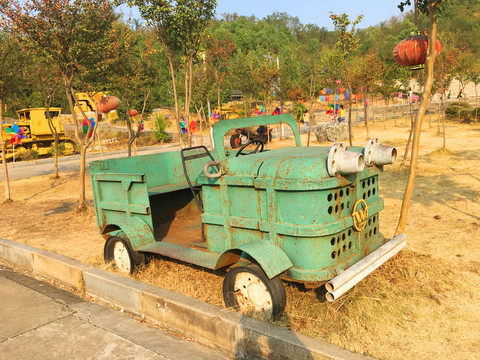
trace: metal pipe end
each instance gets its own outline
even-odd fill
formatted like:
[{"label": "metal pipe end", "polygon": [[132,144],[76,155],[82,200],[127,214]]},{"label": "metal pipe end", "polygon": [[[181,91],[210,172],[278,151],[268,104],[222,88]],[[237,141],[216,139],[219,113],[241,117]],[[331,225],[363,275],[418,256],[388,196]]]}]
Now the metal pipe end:
[{"label": "metal pipe end", "polygon": [[387,146],[381,144],[379,140],[377,138],[373,139],[370,139],[367,143],[364,150],[365,160],[366,166],[372,166],[374,165],[381,166],[395,163],[397,156],[397,151],[395,147]]},{"label": "metal pipe end", "polygon": [[364,156],[359,153],[348,151],[343,143],[334,143],[331,148],[327,160],[327,170],[330,176],[355,174],[364,170],[365,164]]}]

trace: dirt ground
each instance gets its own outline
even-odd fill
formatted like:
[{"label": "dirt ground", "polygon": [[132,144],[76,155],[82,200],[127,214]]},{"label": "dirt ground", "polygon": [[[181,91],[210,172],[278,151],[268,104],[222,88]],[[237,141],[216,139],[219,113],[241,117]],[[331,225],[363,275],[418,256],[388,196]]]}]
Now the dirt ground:
[{"label": "dirt ground", "polygon": [[[277,324],[358,352],[368,354],[381,359],[480,359],[480,124],[447,123],[447,149],[441,149],[442,137],[437,132],[436,124],[429,125],[426,120],[421,141],[420,160],[416,183],[406,226],[408,248],[364,280],[345,296],[332,304],[321,301],[318,293],[296,285],[286,284],[288,301],[286,313]],[[0,205],[0,237],[56,252],[99,267],[113,270],[102,262],[104,240],[98,233],[92,208],[82,214],[72,212],[77,198],[77,174],[69,172],[56,181],[44,176],[11,182],[13,203]],[[132,277],[223,307],[221,290],[223,272],[206,270],[159,258],[135,273]],[[381,231],[388,237],[392,236],[396,227],[408,169],[401,161],[408,136],[407,119],[398,122],[399,126],[395,127],[393,121],[371,124],[370,137],[378,137],[383,143],[398,146],[399,162],[386,168],[380,179],[380,195],[385,199],[385,208],[380,217]],[[367,140],[364,126],[356,126],[354,145],[364,145]],[[90,183],[87,183],[87,196],[90,202],[92,198]],[[0,194],[4,191],[1,183]]]}]

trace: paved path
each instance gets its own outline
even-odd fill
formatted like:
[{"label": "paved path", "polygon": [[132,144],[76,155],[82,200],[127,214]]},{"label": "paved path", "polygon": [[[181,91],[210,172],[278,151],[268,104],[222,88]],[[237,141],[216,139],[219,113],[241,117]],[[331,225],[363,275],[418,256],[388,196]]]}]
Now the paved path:
[{"label": "paved path", "polygon": [[[40,159],[42,160],[13,163],[8,163],[8,172],[10,181],[35,176],[53,174],[53,158]],[[59,157],[59,172],[79,171],[80,167],[80,156],[78,155]],[[142,155],[165,152],[168,151],[179,150],[180,148],[178,144],[170,144],[168,145],[164,145],[139,149],[137,151],[137,155]],[[101,154],[97,153],[93,154],[87,154],[87,167],[89,162],[97,160],[122,157],[127,157],[127,150],[124,150]],[[4,175],[3,170],[0,173],[0,181],[4,181]]]},{"label": "paved path", "polygon": [[1,301],[0,316],[0,360],[31,359],[110,359],[127,359],[216,360],[225,360],[229,358],[191,341],[187,341],[165,331],[149,326],[130,315],[98,304],[86,301],[66,291],[16,272],[0,264],[0,297]]}]

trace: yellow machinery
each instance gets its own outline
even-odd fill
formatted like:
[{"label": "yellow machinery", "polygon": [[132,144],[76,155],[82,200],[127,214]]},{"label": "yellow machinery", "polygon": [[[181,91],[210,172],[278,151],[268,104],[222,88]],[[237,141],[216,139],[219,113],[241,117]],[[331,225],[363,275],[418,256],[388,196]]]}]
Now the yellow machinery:
[{"label": "yellow machinery", "polygon": [[[100,100],[105,94],[102,92],[97,92],[90,97],[88,93],[77,93],[75,94],[77,98],[79,105],[74,107],[74,112],[77,114],[81,113],[80,108],[85,112],[92,112],[96,111],[96,102],[100,101]],[[112,120],[119,119],[115,109],[107,114],[102,114],[104,120]]]},{"label": "yellow machinery", "polygon": [[[45,108],[28,108],[17,111],[19,120],[14,122],[21,128],[23,128],[23,134],[25,138],[21,140],[21,144],[15,144],[15,156],[27,150],[33,150],[37,151],[39,155],[45,155],[53,144],[54,138],[49,126]],[[68,139],[65,133],[63,125],[60,120],[59,116],[62,108],[58,108],[50,107],[50,113],[52,118],[52,122],[58,133],[60,142],[65,144],[65,153],[73,153],[74,149],[74,142]],[[11,155],[13,148],[10,143],[11,138],[15,134],[7,134],[5,129],[12,126],[8,124],[2,125],[3,137],[7,144],[8,151]]]}]

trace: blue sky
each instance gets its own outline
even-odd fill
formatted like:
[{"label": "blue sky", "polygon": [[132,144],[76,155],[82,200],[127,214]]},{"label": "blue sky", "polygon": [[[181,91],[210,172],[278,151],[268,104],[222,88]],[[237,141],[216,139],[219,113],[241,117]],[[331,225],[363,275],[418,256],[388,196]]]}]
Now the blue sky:
[{"label": "blue sky", "polygon": [[333,29],[332,22],[329,18],[330,11],[337,14],[346,13],[354,20],[360,14],[365,15],[359,26],[361,28],[379,24],[380,22],[401,14],[397,6],[401,0],[333,0],[329,1],[321,0],[235,0],[218,0],[217,17],[224,13],[231,13],[235,12],[240,15],[249,16],[253,14],[259,19],[276,11],[281,12],[286,12],[291,16],[297,16],[303,24],[312,23],[316,24],[321,27],[326,26],[329,30]]},{"label": "blue sky", "polygon": [[[330,12],[337,14],[347,13],[353,21],[356,17],[361,14],[365,16],[357,28],[363,28],[378,24],[383,21],[390,19],[391,17],[400,15],[401,13],[397,6],[401,0],[333,0],[329,1],[321,0],[218,0],[218,6],[216,10],[217,16],[220,19],[222,13],[232,13],[236,12],[239,15],[249,16],[254,15],[258,18],[262,18],[276,11],[281,12],[286,12],[291,16],[297,16],[302,24],[315,23],[320,27],[325,27],[333,31],[332,21],[329,18]],[[127,18],[130,15],[140,19],[139,11],[130,9],[124,5],[119,7]]]}]

